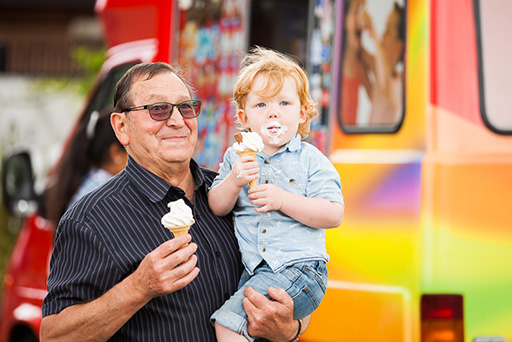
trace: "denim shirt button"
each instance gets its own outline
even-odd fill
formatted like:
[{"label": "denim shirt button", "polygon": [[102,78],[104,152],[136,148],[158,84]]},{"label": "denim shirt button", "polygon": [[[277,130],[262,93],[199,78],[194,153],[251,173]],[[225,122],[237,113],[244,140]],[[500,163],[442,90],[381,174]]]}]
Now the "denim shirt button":
[{"label": "denim shirt button", "polygon": [[261,252],[265,252],[266,250],[265,246],[264,248],[263,246],[261,249]]},{"label": "denim shirt button", "polygon": [[266,228],[262,228],[261,231],[262,234],[264,234],[268,231],[267,230]]},{"label": "denim shirt button", "polygon": [[266,164],[270,164],[270,158],[269,160],[268,158],[264,160],[265,165]]}]

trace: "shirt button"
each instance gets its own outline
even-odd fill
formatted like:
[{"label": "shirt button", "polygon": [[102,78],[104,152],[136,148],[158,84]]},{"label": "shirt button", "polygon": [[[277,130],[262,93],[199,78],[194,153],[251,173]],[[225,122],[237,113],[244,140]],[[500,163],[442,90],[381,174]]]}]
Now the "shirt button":
[{"label": "shirt button", "polygon": [[267,229],[266,228],[262,228],[261,230],[261,234],[262,232],[263,234],[267,232]]},{"label": "shirt button", "polygon": [[265,165],[266,164],[270,164],[270,160],[268,158],[264,160]]},{"label": "shirt button", "polygon": [[261,249],[261,252],[265,252],[266,250],[265,246],[264,248],[263,246]]},{"label": "shirt button", "polygon": [[294,184],[295,182],[295,180],[294,179],[290,179],[289,182],[290,184]]},{"label": "shirt button", "polygon": [[268,184],[268,180],[264,180],[263,183],[264,184]]},{"label": "shirt button", "polygon": [[218,251],[216,251],[215,254],[215,256],[220,257],[221,255],[222,254]]}]

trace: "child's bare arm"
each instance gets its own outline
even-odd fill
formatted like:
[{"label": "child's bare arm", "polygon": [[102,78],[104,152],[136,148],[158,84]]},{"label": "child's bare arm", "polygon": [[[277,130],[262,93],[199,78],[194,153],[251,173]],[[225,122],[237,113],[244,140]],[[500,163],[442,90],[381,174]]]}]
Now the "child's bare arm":
[{"label": "child's bare arm", "polygon": [[338,202],[334,202],[320,198],[310,198],[288,192],[274,185],[268,184],[266,185],[258,185],[249,191],[249,198],[252,204],[258,206],[254,209],[258,212],[266,212],[272,210],[278,210],[300,222],[308,226],[316,228],[334,228],[339,226],[343,218],[344,210],[344,206]]},{"label": "child's bare arm", "polygon": [[217,185],[210,190],[208,194],[208,199],[209,205],[213,213],[218,216],[225,216],[232,210],[235,205],[241,189],[251,181],[258,178],[259,164],[255,161],[254,157],[248,156],[242,156],[234,163],[231,172]]}]

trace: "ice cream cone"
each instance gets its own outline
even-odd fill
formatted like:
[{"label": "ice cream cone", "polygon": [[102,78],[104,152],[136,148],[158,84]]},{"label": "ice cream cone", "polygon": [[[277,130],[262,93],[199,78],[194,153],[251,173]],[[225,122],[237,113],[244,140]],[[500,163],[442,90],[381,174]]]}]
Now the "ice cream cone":
[{"label": "ice cream cone", "polygon": [[[170,227],[166,227],[169,231],[173,233],[174,237],[177,237],[188,233],[190,228],[190,226],[172,226]],[[188,244],[188,243],[184,245],[179,249],[186,247]],[[188,257],[187,259],[183,260],[183,262],[184,262],[188,261]]]},{"label": "ice cream cone", "polygon": [[190,226],[173,226],[169,227],[165,227],[173,233],[175,237],[177,237],[188,233]]},{"label": "ice cream cone", "polygon": [[[247,149],[246,150],[240,151],[236,151],[236,153],[240,156],[249,155],[255,157],[257,153],[258,152],[253,150]],[[251,188],[257,185],[256,184],[257,180],[254,180],[249,183],[250,188]]]}]

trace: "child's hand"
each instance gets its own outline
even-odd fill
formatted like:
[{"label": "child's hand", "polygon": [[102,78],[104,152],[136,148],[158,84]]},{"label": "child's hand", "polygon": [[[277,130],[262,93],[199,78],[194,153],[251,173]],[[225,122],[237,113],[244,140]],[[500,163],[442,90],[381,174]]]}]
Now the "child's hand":
[{"label": "child's hand", "polygon": [[251,200],[251,204],[255,205],[255,211],[261,213],[267,212],[273,210],[281,210],[287,192],[280,188],[272,184],[260,184],[249,190],[248,198]]},{"label": "child's hand", "polygon": [[258,179],[259,175],[259,164],[253,156],[245,155],[239,158],[233,165],[230,175],[231,180],[237,187],[241,188],[248,184],[251,181]]}]

